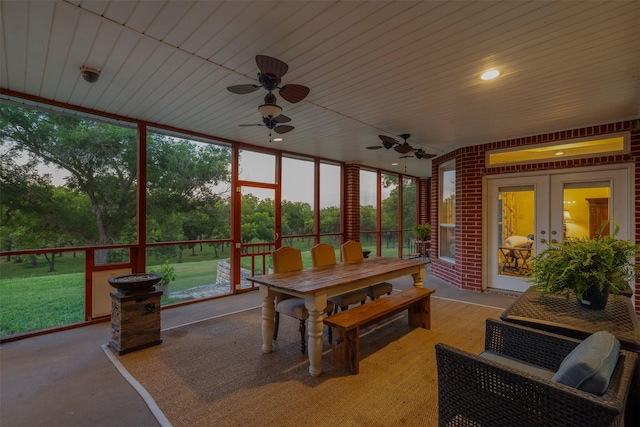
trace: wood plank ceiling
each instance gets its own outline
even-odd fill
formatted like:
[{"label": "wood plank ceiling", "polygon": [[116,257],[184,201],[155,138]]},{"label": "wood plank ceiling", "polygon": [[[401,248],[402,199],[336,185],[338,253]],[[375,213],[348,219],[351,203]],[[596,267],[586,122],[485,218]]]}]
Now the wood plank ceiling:
[{"label": "wood plank ceiling", "polygon": [[[591,2],[555,1],[257,1],[1,0],[0,5],[1,44],[0,85],[4,97],[14,92],[241,142],[359,164],[423,176],[431,176],[431,160],[400,160],[393,150],[367,150],[366,146],[381,145],[377,135],[411,134],[409,143],[438,156],[460,147],[523,136],[640,117],[640,5],[639,1]],[[275,94],[295,129],[284,135],[284,142],[270,142],[266,127],[240,127],[239,124],[261,123],[257,109],[267,92],[262,89],[242,96],[228,92],[226,86],[258,82],[255,55],[269,55],[288,63],[289,69],[282,82],[306,85],[312,90],[304,101],[293,105]],[[90,85],[80,77],[80,66],[94,67],[102,72],[98,81]],[[497,80],[483,82],[478,76],[489,67],[503,72]]]}]

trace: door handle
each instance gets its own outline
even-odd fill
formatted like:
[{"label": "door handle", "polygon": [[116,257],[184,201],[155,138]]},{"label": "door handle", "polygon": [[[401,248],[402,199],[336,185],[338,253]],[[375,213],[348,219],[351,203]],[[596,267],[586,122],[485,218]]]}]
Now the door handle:
[{"label": "door handle", "polygon": [[275,241],[278,241],[279,239],[279,233],[276,232],[274,238]]}]

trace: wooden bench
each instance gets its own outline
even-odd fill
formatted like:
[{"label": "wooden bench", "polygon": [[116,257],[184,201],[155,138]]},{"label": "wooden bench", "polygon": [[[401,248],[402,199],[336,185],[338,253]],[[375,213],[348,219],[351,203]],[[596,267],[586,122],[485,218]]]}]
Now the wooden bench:
[{"label": "wooden bench", "polygon": [[430,311],[430,297],[436,290],[421,288],[412,288],[399,292],[395,292],[390,295],[327,317],[322,321],[332,328],[332,362],[335,367],[342,368],[356,374],[359,372],[360,346],[359,339],[360,329],[404,310],[408,310],[408,319],[411,326],[429,329],[431,320]]}]

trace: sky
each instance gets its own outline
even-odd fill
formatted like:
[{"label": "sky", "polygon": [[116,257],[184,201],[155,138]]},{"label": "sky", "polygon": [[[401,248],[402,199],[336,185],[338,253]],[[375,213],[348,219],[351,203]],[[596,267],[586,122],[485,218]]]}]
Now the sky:
[{"label": "sky", "polygon": [[[314,200],[313,187],[314,183],[313,168],[313,162],[293,158],[283,157],[282,199],[295,202],[303,202],[313,206]],[[271,183],[275,183],[275,156],[271,154],[242,150],[240,165],[240,180]],[[320,209],[340,205],[340,170],[338,166],[322,163],[320,177]],[[361,204],[376,206],[376,181],[377,177],[375,172],[363,171],[361,175]],[[40,164],[37,169],[41,175],[50,174],[52,178],[52,184],[58,186],[65,184],[65,178],[69,176],[68,172],[57,167]],[[273,191],[257,188],[251,188],[246,191],[262,199],[268,197],[273,198]],[[28,158],[24,155],[15,160],[20,164],[25,164]],[[383,198],[387,197],[392,189],[383,189]],[[228,185],[222,185],[220,189],[228,190]],[[204,143],[196,141],[191,141],[199,145]]]}]

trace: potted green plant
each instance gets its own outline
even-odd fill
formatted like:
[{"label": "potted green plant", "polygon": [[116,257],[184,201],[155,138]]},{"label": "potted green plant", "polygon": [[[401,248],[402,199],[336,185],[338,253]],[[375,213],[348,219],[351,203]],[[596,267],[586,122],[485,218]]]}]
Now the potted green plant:
[{"label": "potted green plant", "polygon": [[[584,237],[563,243],[548,242],[548,248],[534,257],[531,273],[531,280],[542,293],[543,298],[545,294],[556,294],[568,296],[575,295],[580,303],[585,306],[597,309],[603,309],[606,305],[609,293],[616,294],[629,287],[639,269],[634,259],[640,254],[640,246],[630,241],[616,238],[620,227],[615,223],[613,234],[606,236],[602,236],[602,231],[593,238]],[[608,220],[602,227],[601,231],[610,224]]]},{"label": "potted green plant", "polygon": [[170,283],[176,279],[177,276],[174,268],[167,259],[164,264],[162,264],[158,272],[158,273],[162,275],[162,279],[158,283],[156,286],[158,290],[162,291],[165,297],[169,297],[170,293]]},{"label": "potted green plant", "polygon": [[425,223],[423,224],[416,224],[414,227],[414,234],[416,239],[421,241],[425,241],[428,240],[431,234],[431,227],[429,223]]}]

